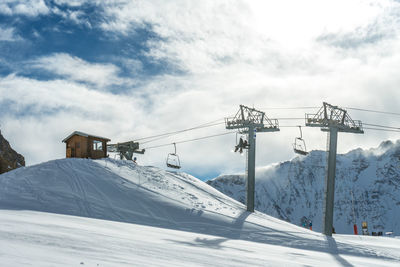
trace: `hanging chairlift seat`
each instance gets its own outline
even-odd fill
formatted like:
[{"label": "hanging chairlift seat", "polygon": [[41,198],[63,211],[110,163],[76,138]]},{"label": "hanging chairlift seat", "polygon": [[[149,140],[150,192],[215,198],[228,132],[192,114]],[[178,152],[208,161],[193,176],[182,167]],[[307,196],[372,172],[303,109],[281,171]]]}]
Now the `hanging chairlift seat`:
[{"label": "hanging chairlift seat", "polygon": [[180,169],[181,168],[180,163],[179,156],[177,154],[173,153],[169,153],[167,157],[166,163],[168,167],[176,169]]},{"label": "hanging chairlift seat", "polygon": [[240,155],[243,151],[243,149],[249,149],[249,145],[248,141],[244,139],[243,141],[243,137],[240,137],[239,142],[237,138],[237,132],[236,135],[236,144],[234,152],[238,152],[239,151]]},{"label": "hanging chairlift seat", "polygon": [[301,138],[295,138],[295,143],[293,143],[293,149],[296,154],[305,155],[309,154],[308,153],[306,150],[306,148],[305,141]]},{"label": "hanging chairlift seat", "polygon": [[167,167],[176,169],[180,169],[181,168],[179,156],[176,153],[176,145],[177,144],[173,143],[175,151],[174,153],[169,153],[167,157],[166,162]]},{"label": "hanging chairlift seat", "polygon": [[301,126],[298,126],[300,131],[300,137],[296,137],[294,142],[293,145],[294,152],[297,154],[303,155],[307,155],[308,153],[306,149],[306,145],[304,139],[302,139],[302,135]]}]

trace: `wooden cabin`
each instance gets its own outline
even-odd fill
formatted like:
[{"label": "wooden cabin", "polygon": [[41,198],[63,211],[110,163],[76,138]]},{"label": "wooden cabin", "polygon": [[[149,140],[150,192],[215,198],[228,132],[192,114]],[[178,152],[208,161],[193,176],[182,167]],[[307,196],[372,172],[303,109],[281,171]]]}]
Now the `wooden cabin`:
[{"label": "wooden cabin", "polygon": [[107,143],[110,139],[98,136],[96,136],[77,131],[75,131],[63,140],[62,142],[66,143],[66,158],[87,158],[96,159],[103,158],[107,157]]}]

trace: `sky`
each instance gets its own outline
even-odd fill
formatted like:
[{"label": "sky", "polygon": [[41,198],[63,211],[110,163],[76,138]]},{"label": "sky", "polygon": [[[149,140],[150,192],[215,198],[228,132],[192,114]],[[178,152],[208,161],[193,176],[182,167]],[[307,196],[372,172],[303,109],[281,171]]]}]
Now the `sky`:
[{"label": "sky", "polygon": [[[316,113],[324,101],[336,106],[398,112],[400,76],[400,1],[389,0],[281,1],[139,1],[117,0],[104,1],[88,0],[1,0],[0,5],[0,130],[15,150],[24,155],[28,165],[65,157],[65,145],[61,141],[75,130],[110,138],[112,143],[128,141],[189,128],[212,122],[222,122],[217,125],[175,135],[139,145],[147,149],[145,155],[137,155],[139,164],[164,167],[167,154],[175,151],[172,143],[206,136],[232,132],[226,135],[176,145],[183,171],[204,179],[210,179],[222,174],[245,172],[245,156],[232,152],[237,137],[234,131],[225,129],[223,118],[234,115],[241,104],[264,111],[269,118],[280,118],[281,132],[259,133],[257,137],[257,163],[259,167],[293,158],[292,142],[299,133],[298,128],[289,126],[304,125],[304,119],[290,120],[284,118],[304,118],[304,113]],[[398,132],[366,130],[364,135],[339,133],[338,152],[345,153],[352,149],[377,147],[383,140],[398,140]],[[367,123],[399,127],[399,116],[348,110],[351,117]],[[326,134],[316,128],[302,127],[303,135],[309,150],[326,148]],[[149,147],[164,144],[171,144],[154,149]]]}]

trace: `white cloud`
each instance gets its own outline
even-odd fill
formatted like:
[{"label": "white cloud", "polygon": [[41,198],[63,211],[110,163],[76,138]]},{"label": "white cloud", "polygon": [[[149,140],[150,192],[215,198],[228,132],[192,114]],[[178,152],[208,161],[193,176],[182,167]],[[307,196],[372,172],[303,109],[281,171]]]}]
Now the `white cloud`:
[{"label": "white cloud", "polygon": [[86,82],[90,83],[98,87],[102,88],[113,85],[118,85],[124,83],[127,85],[127,81],[118,76],[119,68],[113,64],[107,63],[102,64],[100,63],[91,63],[65,53],[56,53],[49,56],[45,56],[33,61],[31,67],[43,69],[50,72],[64,77],[73,81]]},{"label": "white cloud", "polygon": [[[28,164],[35,163],[63,156],[63,147],[60,141],[72,131],[79,130],[95,134],[107,136],[114,138],[127,136],[120,136],[120,130],[132,138],[132,129],[138,125],[131,120],[133,115],[139,116],[135,120],[138,124],[144,116],[141,109],[143,105],[140,98],[133,96],[120,96],[109,93],[92,90],[84,85],[63,80],[39,81],[12,75],[0,79],[0,95],[1,103],[9,108],[0,115],[2,130],[13,140],[17,150],[26,155]],[[15,115],[19,113],[25,113],[24,116]],[[39,151],[45,147],[47,151]],[[46,138],[40,137],[41,133]]]},{"label": "white cloud", "polygon": [[46,4],[44,0],[2,0],[2,3],[0,3],[0,13],[7,15],[17,15],[36,16],[40,15],[47,14],[49,13],[49,9]]},{"label": "white cloud", "polygon": [[[314,41],[321,35],[328,34],[349,33],[367,27],[383,16],[394,18],[393,9],[399,10],[398,4],[388,1],[333,1],[329,2],[313,1],[281,1],[277,2],[255,1],[182,1],[178,2],[152,1],[120,1],[109,4],[103,4],[106,18],[102,26],[104,30],[128,34],[136,28],[145,27],[150,25],[150,29],[160,36],[163,40],[153,40],[148,43],[150,49],[148,56],[157,60],[164,59],[185,71],[196,72],[202,72],[217,69],[227,65],[247,63],[251,66],[269,67],[268,66],[280,67],[282,57],[295,55],[303,52],[320,56]],[[384,27],[390,27],[390,23],[385,23]]]},{"label": "white cloud", "polygon": [[[32,115],[17,118],[12,117],[13,110],[1,117],[4,132],[16,139],[13,143],[26,155],[29,164],[64,156],[64,147],[59,141],[72,130],[79,130],[109,137],[115,142],[127,141],[140,137],[187,128],[234,114],[240,104],[254,105],[257,109],[280,106],[319,106],[323,100],[337,105],[357,107],[372,107],[379,110],[396,110],[397,105],[395,97],[400,80],[394,73],[399,66],[400,58],[386,58],[385,62],[378,60],[379,70],[369,66],[363,66],[361,61],[356,60],[343,62],[338,66],[341,72],[331,71],[311,76],[307,73],[288,76],[286,78],[261,75],[257,69],[250,70],[245,66],[232,69],[223,68],[217,73],[182,76],[159,76],[147,82],[133,92],[122,95],[116,95],[101,91],[92,90],[84,85],[64,80],[48,81],[40,81],[14,76],[3,78],[0,82],[0,98],[18,111],[28,107]],[[244,171],[244,157],[229,152],[234,144],[236,138],[232,135],[223,137],[178,145],[178,151],[184,167],[199,171],[217,170],[223,172]],[[291,144],[299,130],[295,128],[282,128],[282,132],[270,134],[259,134],[258,139],[258,166],[292,157]],[[340,135],[339,151],[343,152],[360,146],[367,147],[379,144],[382,139],[395,138],[395,134],[369,132],[364,136],[345,134]],[[187,133],[144,145],[144,147],[156,144],[161,144],[224,132],[224,125]],[[163,166],[167,153],[173,150],[173,146],[149,150],[145,155],[138,157],[142,164],[147,164]],[[309,149],[324,149],[326,144],[325,135],[317,129],[305,128],[303,132]],[[268,117],[304,117],[304,111],[281,110],[266,110]],[[381,118],[350,111],[351,117],[372,123]],[[281,125],[296,125],[304,122],[281,121]],[[27,142],[35,139],[41,146],[29,146]],[[49,151],[45,153],[40,153],[40,147],[48,147]],[[46,138],[39,137],[41,131],[46,131]],[[388,125],[394,122],[386,121]],[[28,132],[30,137],[26,138]]]},{"label": "white cloud", "polygon": [[[23,15],[31,17],[35,17],[41,15],[57,14],[67,20],[79,25],[84,25],[89,28],[93,27],[83,11],[79,10],[61,10],[56,6],[48,4],[43,0],[3,0],[0,4],[0,14],[11,15],[9,16],[18,15]],[[77,1],[79,0],[72,1],[68,1],[58,0],[54,2],[59,5],[65,5],[76,8],[87,2],[88,1]]]},{"label": "white cloud", "polygon": [[15,41],[22,40],[22,38],[15,33],[15,29],[14,28],[2,27],[0,24],[0,41]]},{"label": "white cloud", "polygon": [[[32,147],[29,155],[37,161],[63,156],[63,147],[56,143],[72,130],[82,130],[109,137],[116,141],[123,141],[189,127],[234,114],[241,103],[259,108],[279,107],[320,106],[323,100],[335,105],[394,111],[398,109],[400,77],[397,72],[400,67],[400,41],[398,27],[399,4],[388,1],[302,1],[283,1],[277,2],[255,1],[121,1],[97,2],[106,12],[102,29],[128,35],[140,27],[148,27],[160,37],[148,41],[148,58],[157,62],[167,61],[185,72],[174,75],[156,75],[141,81],[122,79],[116,66],[109,63],[91,63],[64,53],[55,54],[40,58],[33,62],[34,66],[62,76],[66,80],[42,81],[15,76],[4,77],[0,82],[0,94],[2,101],[12,101],[17,108],[34,107],[35,116],[20,118],[19,124],[12,118],[3,118],[6,131],[23,142],[23,125],[38,136],[38,132],[54,129],[42,143],[50,142],[55,144],[50,155],[40,157],[39,148]],[[244,171],[244,158],[230,153],[235,141],[234,135],[178,145],[178,152],[185,167],[225,172]],[[282,127],[281,132],[259,134],[257,142],[257,165],[263,165],[292,157],[291,145],[299,129]],[[345,152],[352,148],[376,146],[384,139],[396,139],[398,134],[367,131],[365,135],[339,134],[339,152]],[[325,149],[327,136],[318,129],[304,128],[303,133],[309,149]],[[162,165],[173,146],[148,151],[140,160],[142,164]],[[395,125],[397,119],[349,110],[351,117],[371,123]],[[167,143],[222,132],[225,126],[221,126],[187,133],[154,143]],[[266,110],[268,117],[303,117],[308,110]],[[115,84],[123,86],[128,90],[123,96],[90,89],[109,87]],[[279,124],[290,126],[304,124],[303,120],[282,120]],[[123,64],[141,69],[141,63],[128,58]],[[40,111],[53,111],[48,115],[40,115]],[[349,46],[336,44],[349,42],[354,44]]]},{"label": "white cloud", "polygon": [[52,7],[51,10],[52,13],[60,16],[64,19],[68,21],[70,21],[78,25],[83,25],[90,29],[92,28],[92,26],[88,19],[87,15],[83,11],[79,10],[71,10],[65,9],[67,10],[62,10],[57,7]]},{"label": "white cloud", "polygon": [[79,7],[87,3],[92,3],[95,1],[87,0],[55,0],[54,2],[58,5],[65,5],[73,7]]},{"label": "white cloud", "polygon": [[86,3],[90,2],[91,1],[83,0],[55,0],[55,3],[59,5],[67,5],[73,7],[77,7],[81,6]]},{"label": "white cloud", "polygon": [[135,74],[142,70],[143,69],[143,65],[141,61],[135,59],[123,58],[116,58],[116,60],[119,60],[124,66],[127,69],[133,74]]}]

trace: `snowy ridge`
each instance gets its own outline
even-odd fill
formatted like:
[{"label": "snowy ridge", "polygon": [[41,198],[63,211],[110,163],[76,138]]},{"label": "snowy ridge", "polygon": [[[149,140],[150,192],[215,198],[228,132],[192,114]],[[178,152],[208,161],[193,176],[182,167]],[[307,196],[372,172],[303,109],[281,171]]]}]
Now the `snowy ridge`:
[{"label": "snowy ridge", "polygon": [[198,222],[208,223],[215,221],[211,215],[224,216],[216,222],[228,221],[237,216],[242,209],[242,205],[197,179],[187,174],[164,171],[157,168],[138,166],[130,162],[107,159],[95,161],[84,159],[62,159],[48,162],[34,166],[19,169],[1,176],[0,183],[0,208],[11,209],[25,209],[81,216],[118,221],[170,227],[180,221],[181,227],[185,228],[186,221],[190,226],[191,221],[187,219],[189,217]]},{"label": "snowy ridge", "polygon": [[[380,232],[393,231],[398,234],[400,233],[400,140],[395,143],[386,140],[377,148],[367,150],[357,149],[342,155],[337,155],[337,165],[335,189],[335,200],[334,225],[337,233],[353,234],[353,215],[360,230],[362,221],[368,221],[369,232]],[[256,176],[256,209],[270,215],[293,223],[301,226],[303,219],[312,220],[314,230],[321,231],[322,220],[326,158],[326,153],[322,151],[312,151],[307,157],[297,157],[291,160],[263,168],[258,168]],[[245,180],[243,175],[225,175],[206,182],[222,192],[243,203],[245,199]]]},{"label": "snowy ridge", "polygon": [[[108,159],[95,161],[87,159],[64,159],[51,161],[30,167],[22,168],[0,176],[0,209],[32,210],[118,221],[183,230],[236,237],[241,235],[244,227],[249,230],[260,229],[258,221],[268,219],[272,225],[279,225],[283,224],[289,229],[297,227],[261,213],[253,216],[246,212],[244,205],[230,198],[194,177],[184,173],[169,172],[153,167],[145,167],[136,165],[131,162]],[[265,239],[264,235],[259,235],[260,242]],[[300,228],[299,235],[303,235],[305,231]],[[248,216],[254,218],[248,221]],[[251,238],[245,235],[244,238]]]}]

